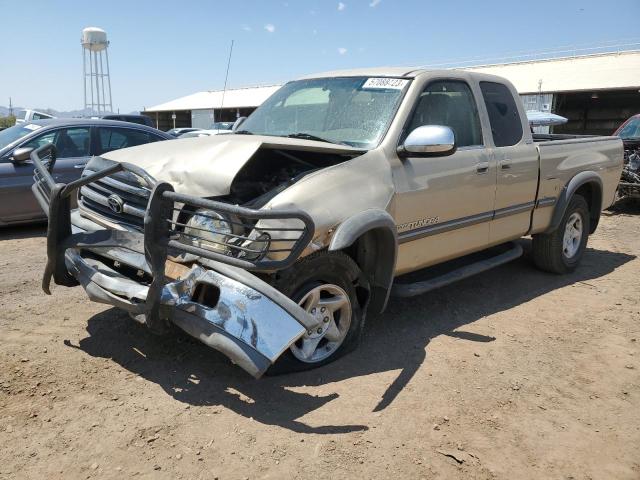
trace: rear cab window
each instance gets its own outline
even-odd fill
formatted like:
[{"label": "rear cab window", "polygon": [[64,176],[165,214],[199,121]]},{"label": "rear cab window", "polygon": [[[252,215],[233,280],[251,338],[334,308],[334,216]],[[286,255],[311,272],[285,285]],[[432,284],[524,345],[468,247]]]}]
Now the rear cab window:
[{"label": "rear cab window", "polygon": [[523,137],[523,131],[521,119],[512,93],[505,85],[493,82],[480,82],[480,87],[488,114],[490,123],[493,140],[496,147],[513,146],[520,142]]}]

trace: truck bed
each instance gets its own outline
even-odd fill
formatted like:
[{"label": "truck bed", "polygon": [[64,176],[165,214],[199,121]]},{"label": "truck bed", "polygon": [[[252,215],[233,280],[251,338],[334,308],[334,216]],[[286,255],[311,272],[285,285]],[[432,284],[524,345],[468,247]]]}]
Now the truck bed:
[{"label": "truck bed", "polygon": [[532,137],[535,143],[547,142],[549,141],[572,140],[586,140],[608,138],[616,138],[618,137],[613,137],[593,135],[562,134],[549,134],[533,133]]},{"label": "truck bed", "polygon": [[[616,189],[620,175],[623,147],[621,138],[612,136],[599,136],[552,134],[534,134],[533,139],[538,149],[540,172],[539,176],[538,201],[543,201],[560,198],[562,191],[568,184],[571,179],[579,173],[594,172],[602,183],[602,196],[600,205],[594,205],[598,210],[608,208],[613,202]],[[553,209],[544,209],[535,211],[532,224],[532,233],[539,233],[549,226]]]}]

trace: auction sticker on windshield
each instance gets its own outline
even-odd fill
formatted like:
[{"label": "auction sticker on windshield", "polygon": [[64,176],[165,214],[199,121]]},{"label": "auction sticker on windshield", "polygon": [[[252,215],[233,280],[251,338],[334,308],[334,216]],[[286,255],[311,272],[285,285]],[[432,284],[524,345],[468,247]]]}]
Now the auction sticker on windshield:
[{"label": "auction sticker on windshield", "polygon": [[41,125],[29,124],[27,125],[25,125],[24,128],[30,130],[34,131],[39,129],[43,127]]},{"label": "auction sticker on windshield", "polygon": [[409,80],[405,79],[391,78],[379,77],[377,78],[368,78],[362,87],[362,89],[391,89],[402,90]]}]

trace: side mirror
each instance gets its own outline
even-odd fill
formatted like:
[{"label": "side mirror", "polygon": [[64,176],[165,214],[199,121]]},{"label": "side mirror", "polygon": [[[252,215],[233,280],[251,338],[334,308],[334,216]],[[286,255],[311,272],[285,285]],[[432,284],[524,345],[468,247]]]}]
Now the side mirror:
[{"label": "side mirror", "polygon": [[12,153],[10,157],[14,163],[21,163],[26,161],[30,159],[30,154],[34,149],[30,147],[22,147],[20,148],[16,148]]},{"label": "side mirror", "polygon": [[236,131],[240,126],[247,118],[248,117],[239,117],[234,123],[231,130],[234,131]]},{"label": "side mirror", "polygon": [[453,154],[456,149],[454,131],[449,126],[430,125],[425,126],[421,126],[412,131],[406,138],[403,144],[398,147],[398,155],[406,157],[409,156],[444,156]]}]

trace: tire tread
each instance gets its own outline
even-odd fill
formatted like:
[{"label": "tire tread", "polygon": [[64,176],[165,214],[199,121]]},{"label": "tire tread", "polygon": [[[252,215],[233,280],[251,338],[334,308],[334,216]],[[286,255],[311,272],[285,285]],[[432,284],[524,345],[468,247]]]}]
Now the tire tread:
[{"label": "tire tread", "polygon": [[570,201],[560,224],[557,229],[552,232],[543,234],[538,234],[533,236],[532,251],[533,260],[537,268],[547,272],[559,274],[567,273],[575,269],[581,258],[586,244],[586,239],[580,249],[576,255],[576,261],[568,265],[564,260],[562,253],[564,231],[564,227],[569,216],[574,212],[578,210],[583,210],[586,215],[583,215],[584,231],[588,237],[589,225],[589,209],[586,200],[580,195],[574,195]]}]

